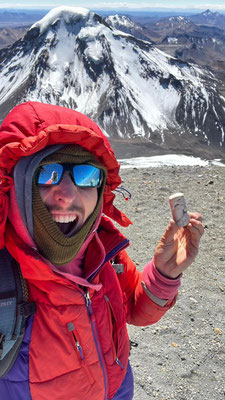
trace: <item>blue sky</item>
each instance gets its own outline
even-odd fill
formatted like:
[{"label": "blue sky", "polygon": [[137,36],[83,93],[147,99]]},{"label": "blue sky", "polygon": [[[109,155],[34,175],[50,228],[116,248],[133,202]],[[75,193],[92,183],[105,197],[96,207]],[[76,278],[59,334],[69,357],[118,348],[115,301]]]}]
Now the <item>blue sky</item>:
[{"label": "blue sky", "polygon": [[53,8],[59,6],[65,5],[70,6],[85,7],[93,9],[104,8],[123,9],[139,9],[148,8],[157,9],[161,8],[172,9],[170,8],[179,9],[201,9],[205,10],[207,9],[221,11],[225,11],[225,1],[223,0],[182,0],[157,0],[159,1],[151,0],[134,0],[122,1],[110,0],[112,1],[96,0],[94,3],[93,0],[67,0],[66,2],[58,0],[19,0],[15,1],[11,0],[6,1],[4,0],[0,0],[0,8],[45,8]]}]

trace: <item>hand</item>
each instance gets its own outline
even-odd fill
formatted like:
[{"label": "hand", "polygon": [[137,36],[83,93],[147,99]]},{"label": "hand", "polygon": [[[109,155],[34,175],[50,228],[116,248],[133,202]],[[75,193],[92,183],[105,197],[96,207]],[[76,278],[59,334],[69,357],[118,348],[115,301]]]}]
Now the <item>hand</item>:
[{"label": "hand", "polygon": [[180,229],[173,219],[168,226],[155,251],[154,257],[156,268],[164,275],[170,278],[176,278],[185,270],[189,267],[194,260],[198,252],[199,244],[201,237],[204,233],[204,229],[201,222],[201,215],[198,213],[190,213],[190,219],[189,224],[185,227],[181,228]]}]

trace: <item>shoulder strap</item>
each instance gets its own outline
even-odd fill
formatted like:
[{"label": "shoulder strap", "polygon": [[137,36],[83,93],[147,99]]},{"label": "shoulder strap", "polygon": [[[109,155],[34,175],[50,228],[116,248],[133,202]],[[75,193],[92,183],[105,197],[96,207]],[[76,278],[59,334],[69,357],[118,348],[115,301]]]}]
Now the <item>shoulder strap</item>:
[{"label": "shoulder strap", "polygon": [[13,258],[5,248],[0,251],[0,378],[4,376],[9,371],[16,359],[24,336],[27,318],[35,312],[35,303],[29,303],[29,294],[27,281],[23,278],[19,264]]}]

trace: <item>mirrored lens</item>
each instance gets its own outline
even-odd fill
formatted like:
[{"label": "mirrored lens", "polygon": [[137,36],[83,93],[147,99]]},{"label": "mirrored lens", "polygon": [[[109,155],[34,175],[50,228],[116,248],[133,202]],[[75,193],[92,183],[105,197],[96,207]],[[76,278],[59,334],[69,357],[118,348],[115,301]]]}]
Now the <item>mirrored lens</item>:
[{"label": "mirrored lens", "polygon": [[58,183],[62,175],[63,171],[63,166],[59,164],[48,164],[41,166],[38,171],[37,182],[38,184],[49,185],[53,185]]},{"label": "mirrored lens", "polygon": [[97,187],[100,185],[101,181],[101,170],[91,165],[77,165],[73,167],[73,174],[75,183],[77,186],[86,187]]}]

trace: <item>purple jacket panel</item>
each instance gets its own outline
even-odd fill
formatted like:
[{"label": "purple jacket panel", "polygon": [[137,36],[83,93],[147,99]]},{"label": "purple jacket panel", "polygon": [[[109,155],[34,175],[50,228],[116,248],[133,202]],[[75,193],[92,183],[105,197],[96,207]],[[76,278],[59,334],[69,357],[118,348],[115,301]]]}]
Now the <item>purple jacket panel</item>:
[{"label": "purple jacket panel", "polygon": [[131,400],[133,399],[134,391],[134,386],[133,375],[131,367],[129,361],[128,363],[127,372],[123,381],[119,389],[115,395],[112,400]]},{"label": "purple jacket panel", "polygon": [[13,366],[10,370],[0,381],[0,398],[6,400],[32,400],[30,392],[29,383],[29,348],[31,339],[31,335],[33,320],[33,315],[27,319],[27,325],[24,338],[21,347],[20,351],[16,360]]}]

